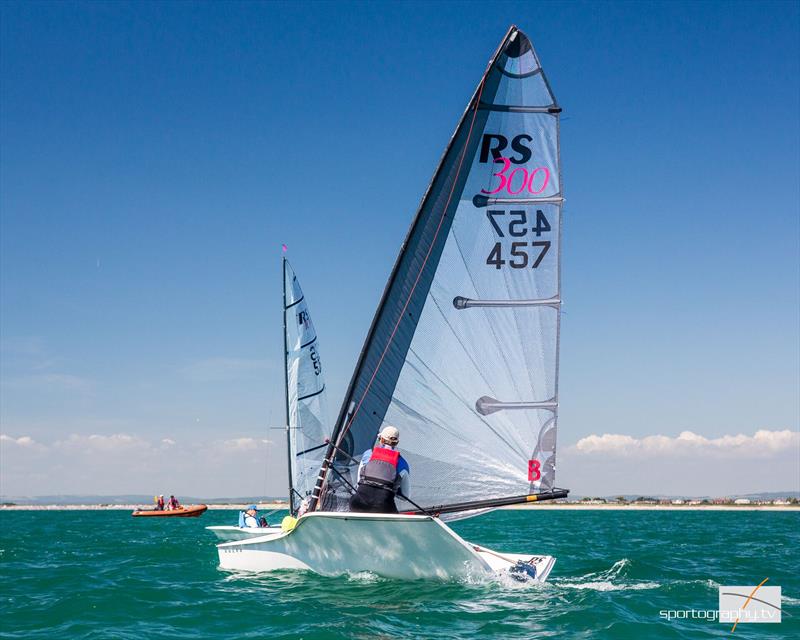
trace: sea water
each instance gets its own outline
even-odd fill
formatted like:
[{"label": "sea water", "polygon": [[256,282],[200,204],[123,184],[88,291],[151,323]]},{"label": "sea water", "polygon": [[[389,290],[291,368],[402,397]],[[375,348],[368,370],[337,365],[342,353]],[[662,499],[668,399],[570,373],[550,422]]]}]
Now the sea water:
[{"label": "sea water", "polygon": [[[179,638],[550,638],[638,639],[731,637],[731,625],[706,618],[717,609],[720,585],[756,585],[768,577],[767,585],[783,587],[781,624],[738,624],[733,638],[800,638],[800,512],[716,511],[555,510],[545,507],[525,511],[498,511],[452,525],[462,537],[499,551],[550,554],[558,559],[548,582],[543,585],[521,583],[508,578],[450,582],[389,580],[370,574],[323,577],[303,571],[253,575],[219,570],[214,536],[204,526],[237,523],[236,511],[209,511],[198,519],[134,519],[124,511],[0,511],[0,638]],[[364,548],[364,554],[381,554],[381,548]]]}]

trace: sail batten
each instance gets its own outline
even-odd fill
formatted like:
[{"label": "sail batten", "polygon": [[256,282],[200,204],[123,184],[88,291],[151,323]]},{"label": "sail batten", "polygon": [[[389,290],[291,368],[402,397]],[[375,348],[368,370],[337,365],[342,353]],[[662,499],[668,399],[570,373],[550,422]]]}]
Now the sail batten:
[{"label": "sail batten", "polygon": [[401,447],[412,468],[412,498],[419,504],[486,504],[513,496],[538,494],[554,488],[558,353],[561,296],[560,273],[562,191],[558,135],[559,108],[531,42],[513,26],[500,44],[458,124],[424,196],[380,302],[341,409],[327,457],[336,464],[335,478],[322,466],[319,509],[347,510],[348,484],[355,484],[355,466],[346,459],[372,447],[379,429],[389,423],[401,429]]},{"label": "sail batten", "polygon": [[564,199],[560,197],[534,198],[490,198],[479,194],[472,199],[476,207],[483,207],[492,204],[505,204],[514,205],[537,204],[562,204]]},{"label": "sail batten", "polygon": [[542,113],[553,114],[562,112],[560,108],[552,107],[528,107],[520,105],[500,104],[492,104],[481,102],[479,105],[479,109],[484,110],[505,112],[526,113]]},{"label": "sail batten", "polygon": [[496,300],[481,300],[466,298],[462,296],[456,296],[453,300],[453,306],[460,310],[478,307],[499,307],[546,306],[557,307],[561,305],[561,300],[557,298],[537,299],[518,299]]}]

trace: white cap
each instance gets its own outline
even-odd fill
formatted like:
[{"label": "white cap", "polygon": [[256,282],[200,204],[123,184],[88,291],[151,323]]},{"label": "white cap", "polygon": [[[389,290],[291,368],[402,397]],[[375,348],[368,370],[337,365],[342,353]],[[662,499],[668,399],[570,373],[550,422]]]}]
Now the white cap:
[{"label": "white cap", "polygon": [[387,426],[382,429],[379,435],[380,438],[385,441],[389,444],[395,446],[399,441],[399,431],[396,427],[392,426]]}]

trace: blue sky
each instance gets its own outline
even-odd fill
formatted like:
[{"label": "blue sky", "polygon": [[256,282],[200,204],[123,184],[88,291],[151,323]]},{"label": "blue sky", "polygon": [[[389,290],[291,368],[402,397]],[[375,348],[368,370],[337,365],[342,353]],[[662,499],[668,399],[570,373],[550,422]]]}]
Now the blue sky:
[{"label": "blue sky", "polygon": [[[710,439],[766,431],[798,430],[799,404],[800,51],[797,3],[521,3],[238,4],[6,3],[1,4],[0,306],[3,494],[134,491],[168,491],[166,483],[185,493],[283,492],[281,433],[267,428],[283,424],[280,303],[280,245],[284,242],[307,295],[321,342],[332,409],[337,409],[379,297],[419,199],[490,54],[512,21],[531,36],[564,112],[561,142],[565,189],[560,441],[565,453],[561,484],[594,486],[594,459],[572,446],[593,435],[622,434],[636,439],[691,431]],[[779,460],[758,453],[744,478],[724,456],[698,483],[729,470],[741,490],[800,489],[795,439]],[[669,471],[653,480],[650,466],[619,457],[630,492],[648,481],[667,493],[673,485]],[[229,472],[223,486],[205,479],[205,461]],[[677,460],[682,476],[701,464],[680,455]],[[149,476],[131,462],[149,457]]]}]

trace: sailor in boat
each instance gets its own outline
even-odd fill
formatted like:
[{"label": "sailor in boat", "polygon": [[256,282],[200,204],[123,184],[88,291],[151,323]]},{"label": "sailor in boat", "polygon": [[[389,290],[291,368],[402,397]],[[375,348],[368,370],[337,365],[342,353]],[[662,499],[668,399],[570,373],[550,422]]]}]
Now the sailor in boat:
[{"label": "sailor in boat", "polygon": [[168,502],[167,509],[168,510],[177,510],[182,508],[177,498],[173,495],[171,495]]},{"label": "sailor in boat", "polygon": [[384,513],[398,513],[395,501],[395,495],[409,496],[410,476],[410,468],[407,462],[397,450],[399,442],[399,430],[392,426],[387,426],[379,433],[379,443],[373,449],[365,451],[359,464],[357,489],[350,501],[350,511],[355,512]]},{"label": "sailor in boat", "polygon": [[156,502],[156,510],[158,511],[162,511],[166,508],[165,507],[164,495],[162,494],[157,497]]},{"label": "sailor in boat", "polygon": [[245,528],[258,528],[261,526],[257,517],[258,512],[257,505],[253,504],[248,507],[244,512],[240,512],[240,519],[239,526]]}]

